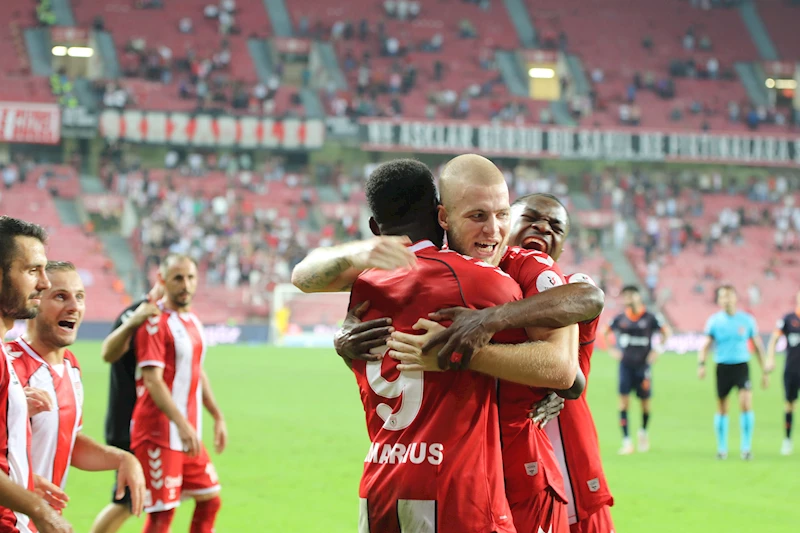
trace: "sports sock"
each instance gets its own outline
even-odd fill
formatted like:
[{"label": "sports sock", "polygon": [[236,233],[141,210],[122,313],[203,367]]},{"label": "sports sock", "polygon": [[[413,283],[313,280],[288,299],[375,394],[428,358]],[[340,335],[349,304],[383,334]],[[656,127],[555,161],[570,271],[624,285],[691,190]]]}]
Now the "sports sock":
[{"label": "sports sock", "polygon": [[741,451],[748,452],[752,450],[752,439],[754,427],[755,416],[753,411],[747,411],[740,414],[741,442]]},{"label": "sports sock", "polygon": [[169,533],[172,520],[174,515],[175,509],[169,509],[171,510],[149,513],[147,516],[144,528],[142,533]]},{"label": "sports sock", "polygon": [[221,497],[217,496],[209,500],[201,501],[197,501],[191,524],[190,533],[213,533],[216,516],[221,506]]},{"label": "sports sock", "polygon": [[648,426],[650,415],[648,412],[644,412],[642,416],[642,429],[646,431]]},{"label": "sports sock", "polygon": [[714,417],[714,424],[717,441],[717,448],[719,453],[727,453],[728,447],[728,416],[716,413]]},{"label": "sports sock", "polygon": [[785,413],[785,420],[786,438],[789,439],[791,438],[792,427],[793,421],[793,412],[790,411]]},{"label": "sports sock", "polygon": [[628,420],[628,415],[627,410],[620,410],[620,425],[622,429],[624,439],[629,437]]}]

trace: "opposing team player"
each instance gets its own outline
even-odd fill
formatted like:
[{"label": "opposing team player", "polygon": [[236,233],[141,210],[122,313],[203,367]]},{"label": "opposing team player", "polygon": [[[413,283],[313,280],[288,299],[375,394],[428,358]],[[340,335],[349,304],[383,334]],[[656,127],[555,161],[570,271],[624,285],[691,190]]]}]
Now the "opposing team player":
[{"label": "opposing team player", "polygon": [[0,531],[7,533],[29,533],[37,529],[41,533],[72,533],[73,529],[65,519],[33,491],[34,485],[30,456],[30,433],[28,404],[25,392],[7,356],[2,341],[16,320],[24,320],[36,317],[41,302],[42,292],[51,287],[44,270],[47,262],[44,246],[47,234],[40,226],[7,216],[0,216],[0,471]]},{"label": "opposing team player", "polygon": [[767,354],[768,368],[774,368],[775,355],[777,343],[781,336],[785,336],[787,341],[786,350],[786,358],[784,370],[785,416],[785,438],[782,443],[781,455],[790,455],[792,451],[792,443],[791,438],[794,408],[800,388],[800,290],[796,296],[796,309],[779,320],[772,334],[768,344]]},{"label": "opposing team player", "polygon": [[160,279],[166,295],[160,315],[149,318],[136,332],[136,354],[140,377],[137,381],[138,398],[132,415],[131,432],[131,448],[144,467],[147,486],[144,511],[148,513],[144,533],[168,533],[175,510],[184,496],[194,498],[196,502],[191,528],[191,533],[212,533],[221,502],[218,477],[201,439],[202,406],[207,409],[215,421],[214,440],[217,453],[221,453],[226,445],[227,432],[222,414],[214,398],[208,377],[203,369],[206,347],[202,324],[190,308],[197,285],[197,266],[189,256],[173,254],[166,257],[160,267]]},{"label": "opposing team player", "polygon": [[73,264],[67,262],[49,261],[45,270],[52,287],[42,292],[39,314],[28,322],[27,333],[6,346],[14,368],[23,386],[43,390],[52,398],[53,408],[31,417],[32,433],[32,464],[34,473],[61,489],[54,494],[61,495],[65,489],[69,466],[88,471],[114,470],[118,472],[121,491],[127,488],[132,495],[133,511],[137,515],[141,512],[144,493],[144,476],[138,460],[130,453],[113,447],[101,445],[81,432],[84,394],[80,367],[75,356],[68,348],[74,343],[85,312],[85,288]]},{"label": "opposing team player", "polygon": [[619,380],[618,384],[620,419],[620,425],[623,435],[622,446],[618,454],[629,455],[635,451],[629,432],[628,413],[630,393],[634,390],[641,403],[642,417],[642,425],[638,433],[638,450],[646,453],[649,449],[648,425],[651,411],[650,399],[652,395],[652,366],[658,356],[658,351],[654,349],[653,336],[660,332],[662,347],[671,333],[669,326],[661,319],[646,309],[638,287],[630,285],[621,289],[626,310],[614,318],[604,331],[607,345],[612,346],[609,333],[614,332],[617,347],[610,350],[612,357],[619,362]]},{"label": "opposing team player", "polygon": [[707,354],[713,344],[717,344],[714,359],[717,364],[716,371],[716,382],[718,401],[714,424],[717,440],[717,459],[726,459],[728,452],[728,395],[735,386],[739,391],[741,440],[740,447],[742,460],[752,460],[752,437],[755,418],[752,408],[752,397],[749,367],[750,351],[748,345],[751,340],[762,369],[762,386],[767,387],[769,369],[765,360],[765,352],[754,317],[746,312],[737,310],[737,293],[732,285],[722,285],[716,291],[717,304],[723,309],[709,318],[705,327],[706,340],[698,353],[698,378],[704,379]]},{"label": "opposing team player", "polygon": [[[514,530],[503,490],[493,380],[479,373],[424,374],[420,372],[398,372],[395,360],[386,357],[383,361],[351,361],[361,389],[373,444],[366,460],[361,490],[362,506],[360,531],[453,531],[482,532]],[[366,317],[391,315],[393,327],[408,332],[419,317],[449,303],[482,307],[521,297],[518,286],[507,276],[491,266],[448,251],[438,251],[443,233],[435,218],[437,202],[431,173],[423,164],[402,159],[382,165],[371,176],[366,189],[374,217],[373,232],[384,234],[404,234],[416,242],[416,267],[392,272],[366,271],[354,284],[351,297],[352,302],[371,301]],[[561,339],[553,338],[536,346],[537,355],[527,345],[513,346],[517,353],[507,353],[504,347],[493,347],[475,355],[469,367],[488,374],[503,374],[532,384],[545,382],[572,383],[574,368],[560,373],[537,362],[564,358],[563,351],[578,341],[565,330]],[[495,209],[485,209],[485,224],[496,231],[498,214]],[[490,185],[484,189],[483,203],[491,205],[493,196],[499,192]],[[396,411],[387,398],[396,398],[402,393],[401,408]],[[340,275],[323,268],[324,274],[335,279]],[[338,266],[340,270],[346,269],[347,260]],[[460,416],[450,416],[457,407]],[[498,237],[491,230],[488,239]],[[304,276],[296,271],[296,281]]]},{"label": "opposing team player", "polygon": [[[575,399],[561,404],[562,410],[555,423],[546,426],[545,430],[552,444],[563,477],[568,503],[567,512],[571,533],[611,533],[614,528],[609,508],[613,500],[603,472],[596,429],[585,396],[581,394]],[[557,198],[548,194],[534,194],[517,199],[512,206],[512,223],[509,244],[549,254],[555,261],[560,258],[565,240],[569,233],[570,221],[567,211]],[[485,310],[446,309],[439,312],[437,318],[455,319],[449,328],[431,338],[427,335],[416,338],[394,334],[406,341],[403,346],[392,344],[399,352],[420,355],[424,343],[431,345],[449,344],[456,351],[481,347],[483,329],[493,333],[498,324],[507,324],[520,315],[513,310],[517,302]],[[563,301],[546,309],[558,321],[574,320],[579,323],[580,335],[579,364],[588,384],[595,335],[600,310],[586,305],[588,294],[576,299]],[[570,283],[593,283],[587,275],[577,273],[567,277]],[[531,297],[530,302],[555,293],[554,289]],[[503,320],[493,320],[491,315],[504,315]]]},{"label": "opposing team player", "polygon": [[[135,333],[145,321],[161,313],[157,303],[163,296],[163,286],[157,281],[146,297],[134,303],[124,310],[114,323],[112,331],[102,344],[101,354],[104,361],[111,364],[108,405],[105,423],[105,443],[130,452],[130,423],[136,399],[136,370]],[[89,533],[116,533],[131,515],[131,492],[126,488],[122,497],[118,497],[119,485],[116,481],[112,491],[112,501],[96,517]]]},{"label": "opposing team player", "polygon": [[[516,387],[507,382],[501,389],[501,416],[508,422],[503,424],[504,458],[512,457],[512,461],[505,461],[507,486],[516,524],[521,530],[551,529],[555,531],[568,530],[565,500],[557,463],[547,436],[526,417],[532,403],[542,397],[544,391],[531,391],[529,387]],[[444,207],[439,207],[439,223],[448,233],[448,242],[452,249],[496,263],[505,251],[505,240],[509,227],[508,191],[501,174],[491,162],[479,156],[467,155],[456,158],[448,164],[441,178]],[[509,269],[526,288],[526,296],[562,284],[563,279],[550,258],[537,252],[514,249],[507,258]],[[313,271],[325,273],[312,279],[310,275],[299,276],[299,287],[318,291],[322,280],[329,281],[332,288],[346,287],[353,270],[359,263],[342,254],[338,262],[317,260]],[[519,311],[513,320],[523,319],[519,326],[534,316],[541,320],[548,311],[541,308],[529,315]],[[564,288],[565,293],[585,291],[581,286]],[[577,346],[565,356],[577,361]],[[468,353],[457,352],[454,359],[468,360]],[[602,308],[602,297],[598,308],[588,318],[596,316]],[[516,327],[508,323],[500,329]],[[599,292],[595,287],[587,286],[590,290]],[[547,334],[545,328],[537,334]],[[360,326],[366,329],[374,324]]]}]

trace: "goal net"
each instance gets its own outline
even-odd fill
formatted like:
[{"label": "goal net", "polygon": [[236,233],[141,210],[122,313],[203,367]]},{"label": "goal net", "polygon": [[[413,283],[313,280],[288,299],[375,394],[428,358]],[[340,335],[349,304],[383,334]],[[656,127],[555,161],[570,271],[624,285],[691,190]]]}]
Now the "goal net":
[{"label": "goal net", "polygon": [[281,346],[310,347],[332,347],[333,337],[345,318],[349,302],[349,293],[326,293],[306,294],[290,284],[278,284],[273,293],[272,310],[270,322],[270,343]]}]

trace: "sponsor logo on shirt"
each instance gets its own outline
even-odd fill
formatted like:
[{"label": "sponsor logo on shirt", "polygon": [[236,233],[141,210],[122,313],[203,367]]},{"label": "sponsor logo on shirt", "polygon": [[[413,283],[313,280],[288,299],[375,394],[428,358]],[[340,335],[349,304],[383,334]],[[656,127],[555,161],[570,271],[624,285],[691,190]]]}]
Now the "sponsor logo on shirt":
[{"label": "sponsor logo on shirt", "polygon": [[587,480],[587,485],[591,493],[592,492],[597,492],[600,488],[600,482],[598,478],[595,478],[588,481]]},{"label": "sponsor logo on shirt", "polygon": [[537,475],[539,471],[539,467],[538,462],[530,462],[524,464],[525,469],[528,476],[535,476]]},{"label": "sponsor logo on shirt", "polygon": [[376,464],[403,464],[408,463],[417,464],[421,464],[426,461],[432,465],[440,465],[443,460],[443,443],[414,442],[407,445],[400,443],[390,444],[386,443],[372,442],[368,454],[364,462]]}]

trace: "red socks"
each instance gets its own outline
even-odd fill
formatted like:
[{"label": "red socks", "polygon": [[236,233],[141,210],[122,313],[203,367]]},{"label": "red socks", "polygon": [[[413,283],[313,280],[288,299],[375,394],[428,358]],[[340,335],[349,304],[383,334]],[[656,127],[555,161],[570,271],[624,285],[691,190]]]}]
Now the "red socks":
[{"label": "red socks", "polygon": [[214,533],[214,526],[217,514],[221,506],[221,499],[218,495],[209,500],[201,501],[197,501],[191,525],[190,533]]},{"label": "red socks", "polygon": [[142,533],[169,533],[172,520],[174,515],[175,509],[170,509],[170,510],[151,513],[147,514],[145,525]]}]

